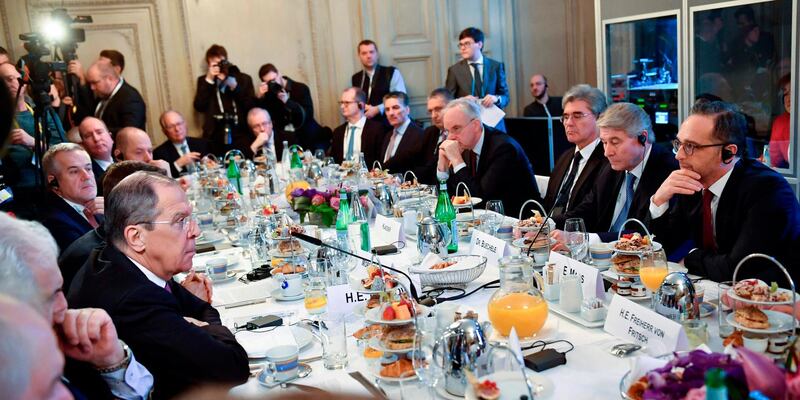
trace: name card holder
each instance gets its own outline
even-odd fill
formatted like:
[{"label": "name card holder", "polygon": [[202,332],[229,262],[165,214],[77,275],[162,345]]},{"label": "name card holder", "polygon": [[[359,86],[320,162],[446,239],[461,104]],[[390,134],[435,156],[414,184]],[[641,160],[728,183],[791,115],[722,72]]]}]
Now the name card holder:
[{"label": "name card holder", "polygon": [[604,330],[610,334],[627,342],[632,342],[646,347],[646,352],[652,355],[658,355],[688,349],[688,340],[681,324],[665,317],[643,306],[621,296],[615,295],[610,303]]},{"label": "name card holder", "polygon": [[556,267],[555,271],[563,276],[570,275],[580,275],[584,299],[596,297],[601,299],[605,299],[605,294],[602,277],[599,270],[592,266],[575,260],[556,252],[551,252],[549,262],[554,263]]},{"label": "name card holder", "polygon": [[498,265],[499,259],[509,254],[508,244],[503,240],[476,229],[473,232],[470,243],[470,254],[485,256],[489,264]]}]

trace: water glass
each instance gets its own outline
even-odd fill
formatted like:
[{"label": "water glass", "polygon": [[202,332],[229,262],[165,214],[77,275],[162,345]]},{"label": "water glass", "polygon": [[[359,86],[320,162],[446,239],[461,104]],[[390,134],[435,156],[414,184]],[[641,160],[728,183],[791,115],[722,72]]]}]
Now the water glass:
[{"label": "water glass", "polygon": [[304,305],[309,314],[314,315],[318,315],[324,313],[327,308],[327,297],[325,280],[322,278],[311,278],[304,284]]},{"label": "water glass", "polygon": [[489,234],[496,235],[499,228],[503,220],[505,214],[503,204],[501,200],[488,200],[486,203],[486,222],[490,230]]},{"label": "water glass", "polygon": [[708,341],[707,322],[697,319],[692,319],[683,322],[682,324],[688,340],[690,349],[693,349],[707,342]]},{"label": "water glass", "polygon": [[734,311],[732,307],[732,301],[728,296],[728,292],[733,286],[733,281],[725,281],[717,284],[718,290],[717,310],[719,329],[719,335],[721,338],[725,338],[731,335],[735,330],[733,326],[727,322],[727,316]]},{"label": "water glass", "polygon": [[570,218],[565,221],[565,227],[566,245],[569,249],[572,258],[579,261],[582,261],[586,259],[588,252],[588,234],[586,230],[584,222],[582,218]]},{"label": "water glass", "polygon": [[436,363],[436,359],[443,360],[442,353],[435,359],[434,351],[436,339],[435,330],[425,329],[428,327],[418,326],[414,339],[414,345],[411,356],[413,366],[417,376],[428,389],[428,397],[432,399],[436,398],[435,391],[436,385],[443,376],[443,366]]},{"label": "water glass", "polygon": [[344,314],[328,314],[320,318],[320,323],[318,329],[319,336],[321,340],[323,349],[323,364],[326,369],[341,369],[346,367],[348,363],[346,326],[346,319]]}]

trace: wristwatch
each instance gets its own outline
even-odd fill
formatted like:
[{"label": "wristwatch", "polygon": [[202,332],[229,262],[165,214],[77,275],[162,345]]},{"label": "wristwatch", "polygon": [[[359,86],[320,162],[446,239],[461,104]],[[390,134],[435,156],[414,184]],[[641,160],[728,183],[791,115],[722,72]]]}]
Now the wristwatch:
[{"label": "wristwatch", "polygon": [[122,347],[124,355],[123,360],[116,364],[105,368],[95,368],[100,374],[104,374],[113,373],[122,370],[127,369],[131,361],[131,352],[127,344],[123,341],[119,339],[119,342]]}]

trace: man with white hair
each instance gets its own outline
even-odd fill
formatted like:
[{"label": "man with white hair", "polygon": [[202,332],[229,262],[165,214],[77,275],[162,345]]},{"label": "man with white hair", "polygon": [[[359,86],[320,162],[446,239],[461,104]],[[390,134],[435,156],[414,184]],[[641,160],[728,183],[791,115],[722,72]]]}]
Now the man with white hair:
[{"label": "man with white hair", "polygon": [[251,158],[257,153],[265,148],[269,149],[275,162],[282,155],[283,145],[281,142],[276,143],[274,127],[271,117],[265,109],[258,107],[254,107],[247,113],[247,123],[250,130],[255,137],[251,136],[244,139],[244,143],[238,146],[242,149],[247,157]]},{"label": "man with white hair", "polygon": [[[107,313],[100,309],[68,309],[62,289],[63,282],[56,260],[58,249],[54,240],[44,227],[35,222],[15,219],[0,213],[0,231],[5,232],[0,238],[0,295],[12,296],[36,309],[52,327],[47,329],[52,336],[54,330],[58,333],[59,347],[66,357],[66,366],[64,375],[70,382],[70,389],[92,399],[105,398],[146,399],[154,382],[152,376],[135,358],[125,343],[118,340],[116,328]],[[1,335],[4,344],[9,342],[7,335]],[[40,352],[36,354],[50,356],[49,352]],[[61,374],[60,366],[54,370]],[[0,368],[3,372],[8,368]]]},{"label": "man with white hair", "polygon": [[129,160],[139,161],[161,168],[170,174],[171,170],[169,163],[165,160],[153,159],[153,146],[149,135],[144,131],[140,129],[132,127],[126,127],[119,131],[116,138],[117,146],[114,152],[114,156],[118,161]]},{"label": "man with white hair", "polygon": [[195,138],[187,135],[187,128],[185,120],[182,114],[174,110],[166,110],[160,117],[159,122],[163,132],[168,139],[153,151],[153,157],[158,160],[163,160],[169,163],[171,175],[176,178],[182,173],[192,173],[196,167],[195,163],[200,160],[200,158],[209,153],[209,144],[207,140],[202,138]]}]

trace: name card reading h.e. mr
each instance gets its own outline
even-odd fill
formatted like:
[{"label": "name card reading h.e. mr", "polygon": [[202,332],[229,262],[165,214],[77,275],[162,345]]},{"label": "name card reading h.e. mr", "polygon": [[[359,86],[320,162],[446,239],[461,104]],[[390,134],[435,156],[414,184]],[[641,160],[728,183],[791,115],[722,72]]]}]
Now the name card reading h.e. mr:
[{"label": "name card reading h.e. mr", "polygon": [[549,262],[555,264],[555,270],[563,276],[570,275],[577,275],[581,277],[582,293],[584,299],[597,297],[601,299],[605,298],[605,293],[601,275],[597,268],[575,260],[556,252],[551,252],[549,258]]},{"label": "name card reading h.e. mr", "polygon": [[367,302],[370,298],[370,294],[353,290],[349,284],[341,284],[343,285],[330,286],[326,289],[328,302],[327,307],[328,312],[334,314],[347,314],[351,313],[356,305]]},{"label": "name card reading h.e. mr", "polygon": [[376,246],[392,244],[399,241],[405,243],[405,236],[403,232],[403,228],[402,219],[394,219],[378,214],[375,220],[374,227],[373,246]]},{"label": "name card reading h.e. mr", "polygon": [[504,240],[495,237],[487,233],[475,229],[471,238],[470,250],[470,254],[485,256],[487,259],[488,264],[497,264],[500,258],[508,255],[509,251],[507,244]]},{"label": "name card reading h.e. mr", "polygon": [[665,317],[653,311],[622,296],[614,295],[610,304],[604,329],[608,333],[625,341],[636,343],[646,347],[646,351],[653,356],[688,349],[688,340],[681,324]]}]

